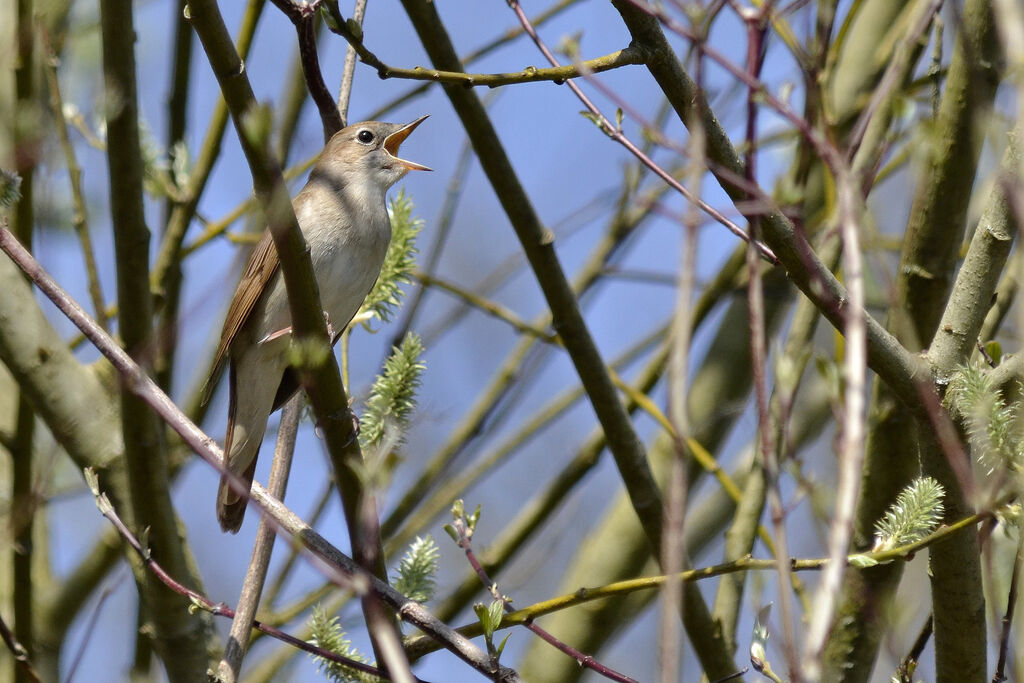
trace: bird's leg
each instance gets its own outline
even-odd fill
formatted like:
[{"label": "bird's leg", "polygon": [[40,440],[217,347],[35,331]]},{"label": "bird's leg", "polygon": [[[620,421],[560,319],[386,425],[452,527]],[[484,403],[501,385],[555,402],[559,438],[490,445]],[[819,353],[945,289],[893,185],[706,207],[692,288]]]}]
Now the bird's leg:
[{"label": "bird's leg", "polygon": [[[269,334],[264,337],[257,342],[260,345],[264,344],[292,333],[292,326],[288,326]],[[329,315],[327,311],[322,311],[327,328],[329,338],[333,340],[335,339],[335,332],[330,320]]]},{"label": "bird's leg", "polygon": [[329,315],[328,311],[324,310],[322,312],[327,329],[328,334],[328,338],[333,342],[336,338],[336,334]]}]

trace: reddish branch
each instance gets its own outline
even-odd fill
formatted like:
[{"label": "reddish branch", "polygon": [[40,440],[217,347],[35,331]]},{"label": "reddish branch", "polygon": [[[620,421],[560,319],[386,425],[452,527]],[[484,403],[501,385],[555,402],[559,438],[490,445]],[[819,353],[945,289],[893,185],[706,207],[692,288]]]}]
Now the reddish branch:
[{"label": "reddish branch", "polygon": [[[215,603],[205,596],[180,583],[156,562],[149,551],[129,529],[119,517],[106,495],[99,490],[98,483],[94,474],[87,469],[86,478],[100,511],[112,524],[138,555],[145,566],[165,585],[174,592],[187,598],[197,607],[204,609],[216,616],[234,618],[236,612],[223,602]],[[350,668],[388,680],[387,674],[376,667],[340,655],[302,640],[254,618],[252,627],[274,638],[314,655]],[[426,683],[417,678],[418,683]]]},{"label": "reddish branch", "polygon": [[[639,683],[634,679],[615,671],[599,662],[591,656],[583,653],[558,639],[554,636],[534,623],[531,619],[524,623],[525,627],[534,632],[537,636],[574,659],[581,667],[590,669],[607,678],[622,683]],[[497,588],[497,584],[493,582],[473,552],[470,538],[472,532],[468,530],[468,526],[463,517],[458,517],[453,521],[452,526],[456,531],[458,536],[457,545],[463,549],[471,566],[482,582],[496,600],[501,600],[505,612],[514,612],[511,600],[500,594]]]},{"label": "reddish branch", "polygon": [[41,679],[32,664],[26,649],[17,639],[2,618],[0,618],[0,637],[20,667],[29,678],[29,679],[38,683]]},{"label": "reddish branch", "polygon": [[301,63],[308,90],[317,106],[323,126],[325,142],[329,139],[343,127],[340,113],[332,95],[323,78],[319,63],[314,23],[320,0],[310,3],[287,0],[271,0],[296,26]]},{"label": "reddish branch", "polygon": [[[577,84],[571,81],[565,83],[587,109],[600,129],[612,139],[624,147],[647,167],[687,199],[695,204],[741,239],[748,240],[748,236],[741,228],[684,186],[668,172],[657,164],[624,135],[619,126],[613,124],[583,92]],[[554,67],[561,66],[551,51],[540,38],[517,0],[508,0],[508,5],[516,15],[524,30],[531,38],[549,63]],[[756,247],[763,257],[774,265],[778,265],[778,260],[770,248],[761,243],[756,243]]]}]

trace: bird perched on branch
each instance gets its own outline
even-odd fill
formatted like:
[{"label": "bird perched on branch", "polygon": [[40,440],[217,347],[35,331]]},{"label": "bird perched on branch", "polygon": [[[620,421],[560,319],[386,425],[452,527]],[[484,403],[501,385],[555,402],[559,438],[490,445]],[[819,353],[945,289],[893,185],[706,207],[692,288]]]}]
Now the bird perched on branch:
[{"label": "bird perched on branch", "polygon": [[[391,225],[385,202],[386,191],[409,171],[432,169],[397,157],[399,146],[427,116],[404,125],[367,121],[343,128],[330,139],[292,205],[308,246],[326,318],[339,335],[357,312],[378,277],[391,237]],[[253,480],[258,453],[270,413],[282,406],[299,388],[298,378],[287,362],[291,320],[285,284],[271,235],[267,230],[250,256],[227,313],[211,376],[206,385],[204,401],[208,400],[226,362],[229,368],[229,407],[224,449],[226,469],[245,484],[247,494]],[[242,523],[248,498],[230,485],[227,476],[222,476],[217,498],[217,516],[223,531],[237,532]]]}]

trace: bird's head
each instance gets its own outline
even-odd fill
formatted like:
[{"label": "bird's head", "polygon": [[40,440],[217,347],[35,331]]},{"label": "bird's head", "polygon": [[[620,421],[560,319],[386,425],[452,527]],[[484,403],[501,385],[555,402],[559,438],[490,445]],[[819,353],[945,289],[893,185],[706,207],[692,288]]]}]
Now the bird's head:
[{"label": "bird's head", "polygon": [[397,124],[373,121],[355,123],[341,130],[330,139],[317,164],[334,175],[349,177],[355,173],[363,175],[373,183],[388,189],[410,170],[433,170],[423,165],[402,159],[398,155],[400,145],[427,116],[423,116],[408,124]]}]

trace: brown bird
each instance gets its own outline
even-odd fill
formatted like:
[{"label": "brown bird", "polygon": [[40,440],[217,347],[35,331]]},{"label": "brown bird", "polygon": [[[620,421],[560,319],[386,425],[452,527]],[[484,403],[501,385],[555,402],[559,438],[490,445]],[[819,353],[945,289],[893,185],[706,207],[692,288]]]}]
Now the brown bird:
[{"label": "brown bird", "polygon": [[[346,127],[330,139],[313,168],[306,184],[293,201],[294,212],[309,248],[325,314],[330,325],[340,334],[355,315],[378,277],[392,235],[385,199],[386,191],[410,170],[432,170],[397,157],[399,146],[426,116],[404,125],[367,121]],[[267,230],[250,256],[229,308],[204,401],[208,400],[227,361],[229,368],[229,406],[224,450],[225,468],[251,486],[259,450],[270,414],[286,402],[299,388],[297,376],[287,363],[291,322],[287,294],[271,236]],[[223,531],[237,532],[243,521],[247,498],[231,488],[226,477],[222,475],[217,500],[217,516]]]}]

